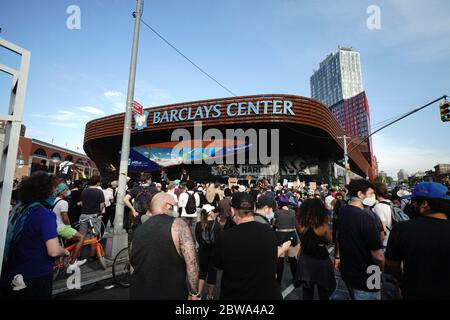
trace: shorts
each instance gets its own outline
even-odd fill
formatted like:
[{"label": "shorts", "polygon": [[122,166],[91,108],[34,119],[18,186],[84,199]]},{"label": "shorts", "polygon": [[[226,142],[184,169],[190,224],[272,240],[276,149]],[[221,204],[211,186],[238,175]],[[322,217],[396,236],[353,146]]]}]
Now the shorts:
[{"label": "shorts", "polygon": [[291,246],[294,247],[298,244],[298,236],[296,231],[291,231],[293,232],[276,232],[276,237],[278,242],[278,246],[280,246],[285,242],[292,239],[289,238],[293,238],[292,243],[291,241]]},{"label": "shorts", "polygon": [[[80,217],[80,221],[90,217],[94,219],[90,220],[92,221],[93,227],[95,231],[95,236],[99,234],[101,230],[101,219],[97,217],[99,216],[96,214],[91,214],[89,215],[85,214],[81,214]],[[87,221],[81,222],[80,225],[79,232],[88,239],[93,235],[93,231],[90,225],[90,223],[88,219]]]},{"label": "shorts", "polygon": [[71,226],[66,225],[57,229],[58,236],[62,237],[64,239],[68,240],[74,237],[77,232],[77,230],[72,228]]}]

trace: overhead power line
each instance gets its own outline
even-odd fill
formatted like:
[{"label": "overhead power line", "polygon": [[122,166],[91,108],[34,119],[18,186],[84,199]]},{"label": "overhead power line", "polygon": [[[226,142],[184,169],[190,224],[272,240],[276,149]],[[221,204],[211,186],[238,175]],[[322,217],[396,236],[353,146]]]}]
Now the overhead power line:
[{"label": "overhead power line", "polygon": [[201,72],[221,87],[232,95],[237,96],[234,92],[229,89],[212,76],[202,68],[195,63],[184,54],[170,42],[157,31],[152,27],[148,24],[141,18],[140,21],[147,27],[162,40],[174,50]]}]

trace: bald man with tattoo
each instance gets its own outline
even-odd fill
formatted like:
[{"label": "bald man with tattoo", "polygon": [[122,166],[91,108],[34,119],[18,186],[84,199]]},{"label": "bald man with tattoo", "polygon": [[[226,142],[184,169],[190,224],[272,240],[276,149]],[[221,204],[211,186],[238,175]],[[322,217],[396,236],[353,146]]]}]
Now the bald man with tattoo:
[{"label": "bald man with tattoo", "polygon": [[171,216],[175,202],[171,194],[160,192],[153,196],[150,207],[152,216],[143,224],[135,232],[130,253],[130,261],[133,271],[131,278],[130,298],[137,300],[196,300],[200,295],[198,290],[199,267],[193,238],[189,228],[182,219]]}]

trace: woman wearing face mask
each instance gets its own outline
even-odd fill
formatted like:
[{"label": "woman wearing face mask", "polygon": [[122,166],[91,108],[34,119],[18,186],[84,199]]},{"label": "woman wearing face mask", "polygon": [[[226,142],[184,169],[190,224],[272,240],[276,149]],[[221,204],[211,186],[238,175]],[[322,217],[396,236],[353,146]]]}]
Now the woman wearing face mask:
[{"label": "woman wearing face mask", "polygon": [[195,230],[195,234],[197,242],[199,245],[198,251],[200,268],[199,279],[199,293],[203,293],[204,286],[206,281],[208,285],[207,300],[213,300],[213,294],[216,283],[216,279],[217,273],[211,262],[212,253],[214,248],[215,241],[219,234],[220,230],[218,221],[217,221],[213,205],[205,204],[201,212],[201,220],[197,224]]},{"label": "woman wearing face mask", "polygon": [[77,266],[83,265],[86,261],[86,259],[80,260],[76,260],[80,255],[84,240],[84,236],[75,229],[71,227],[71,222],[69,219],[68,211],[69,205],[68,201],[66,200],[70,195],[71,191],[70,191],[68,186],[61,180],[56,187],[54,193],[56,197],[55,201],[52,207],[52,211],[55,213],[57,222],[57,230],[58,236],[66,240],[77,242],[75,249],[73,250],[69,260],[69,265],[68,270],[73,270]]},{"label": "woman wearing face mask", "polygon": [[56,215],[49,209],[53,203],[54,199],[55,181],[54,177],[42,171],[38,171],[22,181],[19,193],[19,202],[13,209],[9,217],[1,282],[1,291],[7,298],[18,299],[51,299],[53,274],[53,258],[70,254],[59,245],[57,233]]}]

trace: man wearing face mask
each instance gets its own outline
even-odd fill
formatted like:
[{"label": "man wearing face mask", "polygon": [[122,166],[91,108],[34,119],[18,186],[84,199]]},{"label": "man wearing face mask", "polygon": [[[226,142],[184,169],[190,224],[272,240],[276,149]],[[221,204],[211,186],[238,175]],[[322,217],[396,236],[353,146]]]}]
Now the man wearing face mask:
[{"label": "man wearing face mask", "polygon": [[380,236],[380,239],[383,244],[384,248],[385,246],[385,233],[383,223],[378,215],[376,214],[375,209],[377,203],[376,196],[374,193],[373,196],[364,199],[363,203],[365,212],[374,219],[376,227]]},{"label": "man wearing face mask", "polygon": [[254,221],[254,199],[250,194],[243,192],[237,192],[232,195],[232,218],[237,225],[232,228],[223,231],[218,237],[213,254],[213,265],[217,268],[223,270],[221,282],[220,300],[281,300],[282,296],[275,277],[277,264],[277,239],[270,227]]},{"label": "man wearing face mask", "polygon": [[[277,206],[276,202],[274,198],[266,195],[262,195],[258,197],[256,205],[256,212],[254,215],[254,221],[269,225],[271,226],[275,215],[274,210],[276,210]],[[280,246],[278,246],[277,255],[279,257],[285,254],[290,247],[291,241],[289,240],[285,242]]]},{"label": "man wearing face mask", "polygon": [[56,187],[54,194],[56,197],[52,210],[55,213],[57,221],[57,230],[58,236],[66,240],[77,242],[75,249],[72,252],[70,257],[68,270],[71,270],[82,265],[86,262],[86,259],[81,260],[77,260],[80,254],[82,246],[83,246],[84,236],[75,229],[71,227],[71,223],[69,219],[68,212],[69,203],[65,199],[70,196],[70,191],[68,186],[64,182],[60,182]]},{"label": "man wearing face mask", "polygon": [[401,293],[399,292],[403,299],[408,300],[438,299],[449,300],[450,296],[449,286],[450,282],[450,223],[449,219],[450,211],[450,191],[444,185],[433,182],[423,182],[416,185],[411,196],[416,217],[408,221],[395,224],[390,234],[386,252],[386,272],[393,275],[400,283]]},{"label": "man wearing face mask", "polygon": [[338,231],[335,258],[335,265],[347,287],[351,298],[355,300],[381,300],[381,295],[380,290],[376,288],[369,288],[367,279],[374,273],[367,272],[370,266],[377,265],[383,270],[384,262],[383,246],[374,219],[364,211],[364,202],[371,204],[374,194],[374,185],[369,181],[362,179],[356,179],[351,181],[348,187],[348,194],[350,197],[348,204],[340,210],[338,224]]}]

